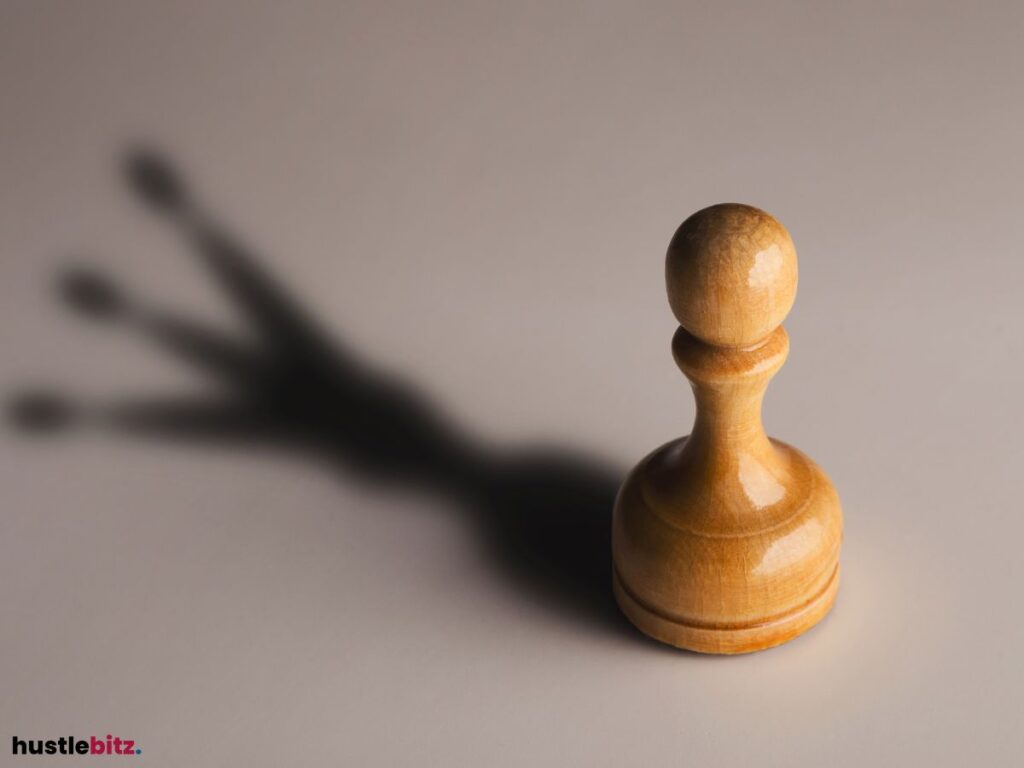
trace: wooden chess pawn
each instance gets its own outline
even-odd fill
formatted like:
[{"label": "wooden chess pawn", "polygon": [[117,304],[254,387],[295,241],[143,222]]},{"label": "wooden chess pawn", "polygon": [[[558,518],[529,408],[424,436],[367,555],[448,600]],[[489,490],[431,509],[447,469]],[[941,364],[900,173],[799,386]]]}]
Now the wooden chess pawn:
[{"label": "wooden chess pawn", "polygon": [[744,653],[778,645],[809,629],[829,611],[838,590],[842,516],[838,495],[826,474],[803,453],[764,434],[760,412],[766,385],[786,360],[789,343],[781,324],[793,305],[797,283],[797,257],[789,232],[769,214],[747,205],[721,204],[697,212],[681,225],[667,250],[666,273],[669,303],[680,325],[672,344],[674,358],[694,389],[697,411],[692,433],[656,449],[630,473],[619,492],[614,511],[612,537],[615,597],[625,614],[644,634],[677,647],[708,653]]}]

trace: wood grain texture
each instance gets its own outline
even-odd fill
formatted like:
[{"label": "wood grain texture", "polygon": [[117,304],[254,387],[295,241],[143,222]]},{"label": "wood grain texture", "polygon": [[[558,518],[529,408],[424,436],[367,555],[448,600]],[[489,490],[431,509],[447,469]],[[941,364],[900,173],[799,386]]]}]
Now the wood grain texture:
[{"label": "wood grain texture", "polygon": [[643,633],[674,646],[707,653],[741,653],[775,646],[809,629],[829,611],[838,589],[842,515],[837,493],[827,475],[803,453],[764,434],[760,408],[768,382],[785,361],[790,346],[782,323],[795,298],[797,278],[796,252],[787,230],[768,214],[750,206],[724,204],[701,210],[681,225],[668,249],[666,273],[670,304],[681,325],[672,341],[674,359],[693,386],[698,411],[691,434],[660,447],[640,462],[623,483],[615,505],[612,536],[615,596],[622,610]]}]

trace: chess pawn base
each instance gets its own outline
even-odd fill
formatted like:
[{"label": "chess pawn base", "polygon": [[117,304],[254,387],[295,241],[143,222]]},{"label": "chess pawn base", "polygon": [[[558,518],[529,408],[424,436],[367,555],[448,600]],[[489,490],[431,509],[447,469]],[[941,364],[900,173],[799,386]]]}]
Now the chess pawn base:
[{"label": "chess pawn base", "polygon": [[827,476],[805,455],[779,441],[771,444],[797,480],[787,490],[787,502],[777,506],[771,516],[763,519],[756,509],[747,509],[749,520],[741,523],[734,514],[716,516],[711,508],[665,506],[660,499],[649,505],[645,497],[669,475],[676,475],[684,486],[687,482],[686,439],[682,438],[663,446],[640,463],[623,486],[615,512],[616,563],[614,573],[614,593],[619,606],[632,623],[646,635],[673,646],[702,653],[731,654],[750,652],[779,645],[811,628],[826,615],[834,602],[839,582],[839,545],[842,522],[838,497]]},{"label": "chess pawn base", "polygon": [[693,385],[697,403],[697,417],[692,434],[657,449],[633,470],[618,493],[613,520],[614,593],[623,612],[643,633],[670,645],[705,653],[743,653],[776,646],[806,631],[824,617],[834,601],[838,586],[842,517],[838,495],[826,474],[802,452],[765,436],[760,419],[761,401],[769,379],[783,363],[789,348],[786,333],[780,326],[762,343],[746,349],[725,349],[705,344],[680,327],[672,344],[675,359]]}]

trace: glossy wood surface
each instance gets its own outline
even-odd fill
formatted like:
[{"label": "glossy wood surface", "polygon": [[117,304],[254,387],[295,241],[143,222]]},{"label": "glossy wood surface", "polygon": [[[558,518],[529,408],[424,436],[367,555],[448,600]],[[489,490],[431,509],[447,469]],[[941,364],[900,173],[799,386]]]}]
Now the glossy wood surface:
[{"label": "glossy wood surface", "polygon": [[672,343],[673,357],[692,385],[698,410],[691,434],[660,447],[640,462],[623,483],[616,502],[612,535],[615,595],[622,610],[643,633],[674,646],[707,653],[741,653],[775,646],[809,629],[829,611],[838,589],[842,516],[838,495],[826,474],[801,451],[766,436],[761,421],[761,405],[767,384],[787,358],[790,342],[781,324],[795,299],[797,276],[796,252],[787,230],[768,214],[750,206],[724,204],[701,210],[681,225],[668,249],[666,271],[670,305],[680,324]]}]

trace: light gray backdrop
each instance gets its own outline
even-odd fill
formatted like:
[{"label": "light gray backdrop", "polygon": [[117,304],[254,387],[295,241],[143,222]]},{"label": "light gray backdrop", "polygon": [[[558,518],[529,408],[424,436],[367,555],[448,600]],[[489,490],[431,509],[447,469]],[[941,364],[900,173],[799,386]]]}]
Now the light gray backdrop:
[{"label": "light gray backdrop", "polygon": [[[141,765],[1014,766],[1024,761],[1020,538],[1024,156],[1024,9],[1019,3],[212,3],[6,2],[0,9],[0,395],[9,414],[40,427],[58,416],[44,391],[84,410],[68,428],[41,435],[5,420],[0,446],[0,755],[12,739],[115,734],[138,740]],[[771,211],[791,229],[800,255],[800,294],[787,324],[793,348],[764,405],[768,432],[802,448],[831,474],[846,509],[843,586],[833,614],[811,633],[777,650],[729,659],[662,650],[603,611],[603,585],[586,588],[603,555],[574,551],[552,565],[565,530],[507,541],[544,498],[605,498],[609,481],[651,449],[690,428],[691,392],[669,357],[674,324],[663,294],[663,253],[677,224],[692,211],[717,201],[746,201]],[[160,307],[244,335],[250,332],[186,245],[124,185],[119,160],[132,142],[148,142],[174,161],[209,213],[238,236],[357,365],[399,376],[414,394],[374,400],[376,381],[336,397],[350,441],[299,453],[274,440],[147,440],[100,427],[106,403],[218,391],[126,320],[86,321],[55,288],[75,266],[100,270],[142,307]],[[466,436],[465,456],[488,455],[483,492],[408,431],[438,409]],[[2,758],[3,765],[67,765],[68,758]],[[372,462],[375,433],[385,468],[376,479],[357,462]],[[426,485],[402,485],[420,466]]]}]

